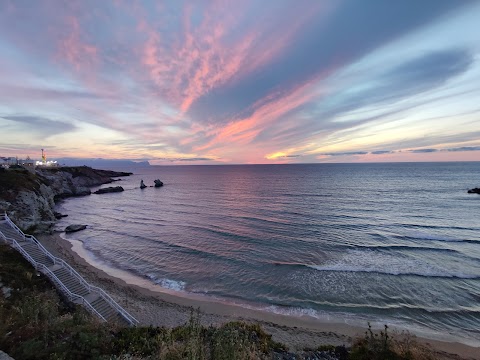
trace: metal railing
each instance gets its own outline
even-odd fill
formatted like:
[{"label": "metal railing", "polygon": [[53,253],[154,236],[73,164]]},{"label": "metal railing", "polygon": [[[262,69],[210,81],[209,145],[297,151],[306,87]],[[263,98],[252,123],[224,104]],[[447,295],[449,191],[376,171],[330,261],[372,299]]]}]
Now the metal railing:
[{"label": "metal railing", "polygon": [[[60,265],[64,268],[85,287],[88,291],[97,295],[102,298],[124,318],[131,326],[136,326],[139,322],[116,302],[102,289],[96,286],[90,284],[76,271],[66,262],[62,259],[54,256],[33,236],[24,234],[5,213],[2,217],[24,240],[35,245],[52,261],[54,265]],[[107,320],[99,313],[95,309],[85,298],[77,294],[72,293],[51,270],[43,264],[36,262],[15,239],[5,237],[0,230],[0,233],[5,240],[12,242],[12,246],[15,248],[37,269],[42,268],[47,272],[41,271],[62,289],[70,300],[81,300],[82,304],[91,312],[105,321]]]},{"label": "metal railing", "polygon": [[64,293],[71,302],[76,301],[81,303],[89,312],[98,317],[102,320],[106,322],[107,321],[87,300],[83,297],[77,294],[71,292],[55,274],[45,265],[39,262],[35,261],[21,245],[13,238],[7,237],[0,231],[0,234],[4,240],[8,243],[15,249],[20,252],[21,255],[34,266],[35,269],[41,272],[45,275],[58,287],[60,291]]}]

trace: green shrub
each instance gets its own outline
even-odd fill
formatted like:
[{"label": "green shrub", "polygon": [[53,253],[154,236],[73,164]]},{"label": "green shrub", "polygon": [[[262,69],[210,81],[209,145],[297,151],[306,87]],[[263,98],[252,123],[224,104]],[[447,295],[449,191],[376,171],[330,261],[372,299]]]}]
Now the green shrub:
[{"label": "green shrub", "polygon": [[368,323],[368,329],[365,333],[364,337],[357,340],[351,348],[349,359],[354,360],[435,360],[431,349],[423,345],[417,343],[414,336],[407,332],[403,332],[400,334],[389,335],[387,325],[385,325],[384,331],[380,331],[379,333],[373,332],[370,323]]}]

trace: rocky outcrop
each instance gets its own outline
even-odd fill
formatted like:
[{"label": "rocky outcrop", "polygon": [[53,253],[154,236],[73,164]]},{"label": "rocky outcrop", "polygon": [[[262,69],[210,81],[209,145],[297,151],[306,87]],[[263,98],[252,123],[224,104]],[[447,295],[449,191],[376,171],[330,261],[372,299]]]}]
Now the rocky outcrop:
[{"label": "rocky outcrop", "polygon": [[0,212],[7,212],[20,228],[28,233],[38,233],[45,232],[51,229],[56,220],[56,215],[54,209],[55,203],[61,199],[73,196],[82,196],[91,194],[89,186],[96,186],[114,181],[111,177],[117,177],[130,175],[130,173],[117,172],[93,169],[86,167],[59,167],[61,168],[42,169],[32,172],[22,169],[0,169]]},{"label": "rocky outcrop", "polygon": [[473,193],[480,194],[480,188],[475,188],[468,190],[468,193]]},{"label": "rocky outcrop", "polygon": [[75,224],[73,224],[66,227],[65,230],[66,233],[70,233],[80,231],[86,229],[87,225]]},{"label": "rocky outcrop", "polygon": [[23,190],[18,193],[12,212],[9,212],[9,216],[17,221],[17,224],[23,229],[36,233],[44,232],[53,226],[56,220],[53,209],[55,205],[55,194],[52,189],[44,184],[40,184],[39,191],[33,191]]},{"label": "rocky outcrop", "polygon": [[115,186],[117,187],[112,187],[102,188],[94,192],[94,194],[101,194],[110,193],[123,192],[124,190],[124,188],[120,186]]},{"label": "rocky outcrop", "polygon": [[49,170],[42,169],[37,172],[38,175],[42,177],[52,190],[55,194],[55,200],[69,197],[90,195],[91,191],[87,187],[82,184],[80,184],[78,180],[74,181],[72,174],[70,172],[58,171],[53,172]]},{"label": "rocky outcrop", "polygon": [[97,186],[110,183],[114,181],[113,177],[130,176],[132,173],[93,169],[85,166],[81,167],[66,167],[46,169],[39,170],[38,173],[50,182],[50,186],[54,188],[54,190],[57,194],[56,197],[57,199],[75,196],[84,196],[92,194],[89,187]]},{"label": "rocky outcrop", "polygon": [[157,179],[155,180],[154,181],[155,187],[160,187],[164,185],[163,182],[158,179]]}]

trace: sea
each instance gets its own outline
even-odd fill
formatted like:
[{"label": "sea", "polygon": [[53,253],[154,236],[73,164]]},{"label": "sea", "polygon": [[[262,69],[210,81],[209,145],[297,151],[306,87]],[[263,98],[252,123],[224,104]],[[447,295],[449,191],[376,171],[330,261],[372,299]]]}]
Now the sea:
[{"label": "sea", "polygon": [[[480,347],[480,195],[466,193],[469,188],[480,187],[480,162],[446,162],[439,163],[300,164],[272,165],[157,166],[126,168],[134,173],[113,184],[124,187],[125,192],[66,199],[60,203],[57,210],[68,215],[56,224],[59,230],[72,223],[87,224],[86,230],[64,236],[68,240],[80,242],[84,253],[98,264],[131,274],[149,284],[180,295],[195,295],[274,313],[315,318],[366,327],[368,322],[380,327],[384,324],[433,338],[458,341]],[[151,187],[157,178],[165,185],[160,188]],[[150,187],[139,189],[141,179]]]}]

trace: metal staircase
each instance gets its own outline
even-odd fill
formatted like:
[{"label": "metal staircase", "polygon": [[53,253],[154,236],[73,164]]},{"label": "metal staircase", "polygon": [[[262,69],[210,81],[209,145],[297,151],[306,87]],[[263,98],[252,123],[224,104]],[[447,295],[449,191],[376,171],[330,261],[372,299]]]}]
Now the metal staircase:
[{"label": "metal staircase", "polygon": [[3,240],[18,251],[39,271],[46,275],[59,290],[72,302],[83,305],[87,310],[99,318],[103,321],[113,321],[125,325],[136,326],[139,322],[117,303],[102,289],[91,285],[67,263],[63,260],[54,256],[43,247],[35,237],[23,233],[11,220],[6,214],[0,216],[0,240]]}]

